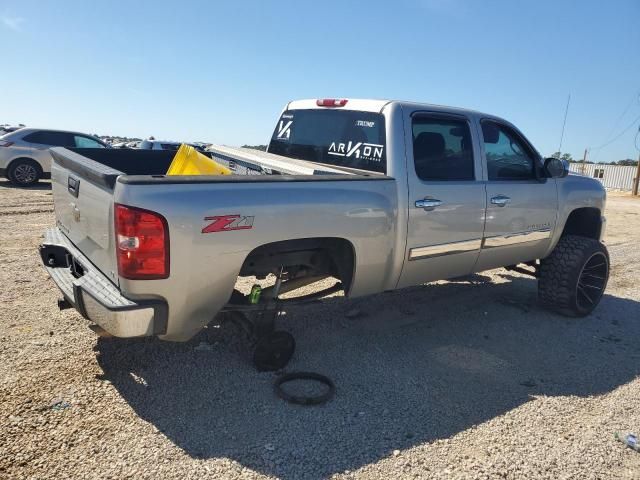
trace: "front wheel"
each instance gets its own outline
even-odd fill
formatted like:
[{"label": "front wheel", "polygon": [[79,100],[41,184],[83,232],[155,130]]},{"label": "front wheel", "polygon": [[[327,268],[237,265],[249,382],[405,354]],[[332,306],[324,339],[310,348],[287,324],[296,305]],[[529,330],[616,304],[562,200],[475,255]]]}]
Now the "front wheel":
[{"label": "front wheel", "polygon": [[17,186],[25,187],[34,185],[40,179],[41,173],[40,167],[35,161],[27,159],[23,159],[19,160],[16,160],[11,164],[7,173],[7,176],[11,183]]},{"label": "front wheel", "polygon": [[541,261],[538,276],[538,296],[541,303],[551,309],[568,316],[581,317],[590,314],[600,302],[608,281],[610,264],[608,251],[604,245],[595,239],[573,235],[567,235],[562,237],[550,255]]}]

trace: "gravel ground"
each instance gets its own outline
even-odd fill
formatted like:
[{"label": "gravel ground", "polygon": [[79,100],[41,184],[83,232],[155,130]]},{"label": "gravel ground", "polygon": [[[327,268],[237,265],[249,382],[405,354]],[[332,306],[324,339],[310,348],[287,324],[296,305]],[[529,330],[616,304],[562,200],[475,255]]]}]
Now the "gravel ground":
[{"label": "gravel ground", "polygon": [[[350,301],[338,296],[316,305],[289,309],[281,327],[293,333],[299,346],[288,370],[312,370],[330,375],[338,386],[335,398],[323,407],[294,407],[278,399],[271,390],[275,374],[255,372],[232,327],[209,328],[188,344],[171,344],[148,339],[129,341],[98,339],[75,311],[56,309],[57,290],[40,266],[36,251],[43,230],[54,223],[49,184],[30,190],[15,189],[0,180],[0,284],[3,309],[0,315],[0,478],[284,478],[540,478],[559,479],[640,478],[640,455],[614,441],[614,431],[640,431],[640,247],[640,201],[614,194],[608,201],[608,243],[614,267],[608,290],[596,313],[585,319],[567,319],[545,311],[537,305],[535,280],[499,269],[453,282],[442,282]],[[206,352],[195,348],[202,341],[212,346]]]}]

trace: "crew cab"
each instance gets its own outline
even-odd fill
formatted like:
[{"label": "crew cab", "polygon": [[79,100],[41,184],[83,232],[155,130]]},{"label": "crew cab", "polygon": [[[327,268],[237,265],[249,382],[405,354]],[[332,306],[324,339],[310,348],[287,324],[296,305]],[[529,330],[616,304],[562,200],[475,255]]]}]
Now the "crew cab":
[{"label": "crew cab", "polygon": [[[463,109],[400,101],[345,99],[313,99],[289,102],[278,119],[264,161],[307,170],[299,174],[261,167],[226,176],[166,176],[174,152],[53,148],[52,182],[57,226],[47,230],[40,252],[45,267],[63,294],[62,304],[75,307],[83,316],[118,337],[154,336],[173,341],[187,341],[221,312],[277,300],[279,295],[324,278],[335,279],[335,285],[319,292],[320,296],[340,289],[351,298],[501,267],[518,269],[536,276],[541,303],[565,315],[587,316],[600,301],[609,275],[609,256],[603,244],[605,193],[599,181],[569,174],[566,162],[553,158],[545,160],[515,126],[500,117]],[[274,285],[260,297],[236,290],[238,277],[276,278]],[[248,152],[236,148],[225,161],[233,166],[254,161]]]}]

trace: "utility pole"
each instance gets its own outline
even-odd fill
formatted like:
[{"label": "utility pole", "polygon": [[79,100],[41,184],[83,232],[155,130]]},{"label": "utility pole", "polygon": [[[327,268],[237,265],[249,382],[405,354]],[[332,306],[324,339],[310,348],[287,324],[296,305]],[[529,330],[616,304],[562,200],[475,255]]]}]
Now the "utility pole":
[{"label": "utility pole", "polygon": [[584,175],[585,174],[586,166],[587,153],[588,149],[586,147],[585,149],[582,162],[579,167],[580,173],[580,174]]},{"label": "utility pole", "polygon": [[636,174],[634,180],[632,194],[634,196],[638,195],[639,186],[640,180],[640,155],[639,153],[638,159],[638,163],[636,169]]},{"label": "utility pole", "polygon": [[562,129],[559,147],[558,150],[561,156],[562,154],[562,146],[565,129],[568,112],[571,95],[569,93],[565,111],[565,112]]}]

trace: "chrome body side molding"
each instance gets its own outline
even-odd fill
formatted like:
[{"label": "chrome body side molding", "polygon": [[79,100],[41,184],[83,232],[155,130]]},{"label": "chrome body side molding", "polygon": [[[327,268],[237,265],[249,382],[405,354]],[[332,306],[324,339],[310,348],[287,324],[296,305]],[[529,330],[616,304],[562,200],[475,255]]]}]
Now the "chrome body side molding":
[{"label": "chrome body side molding", "polygon": [[542,229],[497,236],[488,237],[484,239],[482,248],[490,248],[506,246],[542,240],[549,238],[551,234],[551,229],[549,228]]},{"label": "chrome body side molding", "polygon": [[454,254],[463,253],[490,248],[500,247],[542,240],[549,238],[551,234],[551,228],[542,229],[497,236],[489,237],[482,239],[476,239],[414,248],[409,251],[409,260],[414,260]]},{"label": "chrome body side molding", "polygon": [[409,253],[409,260],[414,260],[452,254],[462,253],[480,250],[482,242],[482,239],[474,239],[465,241],[442,244],[415,248],[411,249]]}]

